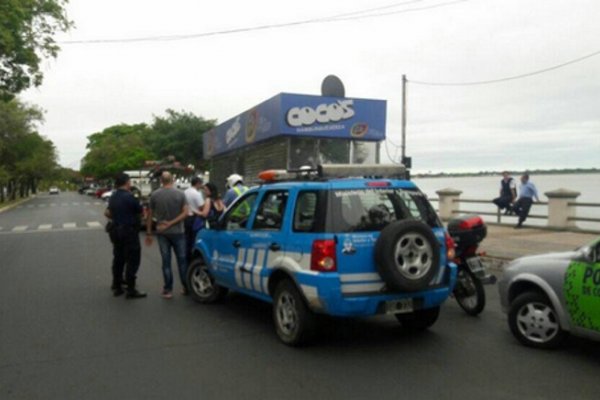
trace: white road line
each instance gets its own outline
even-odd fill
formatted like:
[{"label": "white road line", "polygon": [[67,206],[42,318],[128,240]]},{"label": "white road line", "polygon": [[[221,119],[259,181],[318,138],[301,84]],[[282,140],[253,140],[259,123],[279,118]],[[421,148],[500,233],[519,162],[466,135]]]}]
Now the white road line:
[{"label": "white road line", "polygon": [[102,202],[95,202],[92,204],[97,205],[102,205]]},{"label": "white road line", "polygon": [[87,222],[87,226],[91,228],[103,227],[102,226],[102,224],[100,222],[96,221],[89,221],[91,222]]},{"label": "white road line", "polygon": [[14,232],[21,232],[25,231],[28,227],[27,225],[23,225],[19,226],[15,226],[12,230]]},{"label": "white road line", "polygon": [[63,223],[63,228],[66,229],[71,229],[76,228],[76,223]]},{"label": "white road line", "polygon": [[90,205],[92,203],[88,202],[83,203],[86,205]]},{"label": "white road line", "polygon": [[38,226],[38,230],[47,230],[52,229],[52,224],[43,224]]},{"label": "white road line", "polygon": [[51,203],[50,206],[52,207],[54,207],[58,204],[54,203]]},{"label": "white road line", "polygon": [[46,207],[46,204],[42,204],[44,203],[40,204],[39,203],[38,207]]},{"label": "white road line", "polygon": [[78,206],[80,204],[77,202],[73,202],[72,205]]},{"label": "white road line", "polygon": [[61,206],[67,206],[70,204],[66,203],[61,203]]}]

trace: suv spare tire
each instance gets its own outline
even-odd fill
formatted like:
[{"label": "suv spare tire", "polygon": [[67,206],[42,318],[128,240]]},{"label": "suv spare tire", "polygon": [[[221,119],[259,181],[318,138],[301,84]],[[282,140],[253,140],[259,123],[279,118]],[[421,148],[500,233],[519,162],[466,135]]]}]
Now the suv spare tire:
[{"label": "suv spare tire", "polygon": [[416,220],[405,220],[391,223],[382,230],[375,246],[375,260],[378,271],[384,281],[390,289],[401,291],[417,291],[425,289],[439,270],[440,252],[440,245],[431,228],[423,222]]}]

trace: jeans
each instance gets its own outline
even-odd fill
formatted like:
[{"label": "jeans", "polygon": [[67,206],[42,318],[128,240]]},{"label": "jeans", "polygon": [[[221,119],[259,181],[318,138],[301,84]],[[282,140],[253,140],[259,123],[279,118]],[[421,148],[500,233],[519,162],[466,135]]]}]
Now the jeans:
[{"label": "jeans", "polygon": [[186,242],[184,233],[170,233],[168,234],[161,234],[157,235],[162,261],[162,269],[164,280],[163,290],[166,291],[171,292],[173,288],[173,277],[171,265],[171,249],[173,249],[176,257],[180,280],[183,287],[185,290],[187,288],[186,281],[187,268],[186,257]]},{"label": "jeans", "polygon": [[139,268],[141,256],[141,250],[138,227],[132,226],[121,225],[115,226],[113,230],[110,234],[110,238],[113,244],[113,262],[112,266],[113,284],[113,288],[121,287],[124,269],[125,271],[125,278],[129,291],[133,291],[135,288],[136,275]]}]

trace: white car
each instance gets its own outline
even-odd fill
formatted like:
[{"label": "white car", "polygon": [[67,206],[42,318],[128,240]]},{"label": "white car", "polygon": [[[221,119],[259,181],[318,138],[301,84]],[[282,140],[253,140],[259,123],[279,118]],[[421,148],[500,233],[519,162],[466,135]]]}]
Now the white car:
[{"label": "white car", "polygon": [[114,192],[114,190],[110,190],[106,192],[105,192],[101,195],[101,199],[108,202],[110,198]]},{"label": "white car", "polygon": [[54,186],[49,188],[49,194],[51,195],[56,194],[57,196],[60,192],[58,188]]}]

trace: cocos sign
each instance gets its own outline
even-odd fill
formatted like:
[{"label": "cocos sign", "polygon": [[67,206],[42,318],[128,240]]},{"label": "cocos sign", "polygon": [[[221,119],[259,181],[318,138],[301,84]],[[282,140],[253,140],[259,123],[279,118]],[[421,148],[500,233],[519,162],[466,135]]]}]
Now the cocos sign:
[{"label": "cocos sign", "polygon": [[287,124],[293,127],[309,126],[318,123],[324,124],[332,122],[336,122],[352,118],[355,114],[353,107],[353,100],[338,100],[337,102],[329,104],[321,104],[314,108],[306,106],[304,107],[292,107],[287,113],[286,118]]}]

